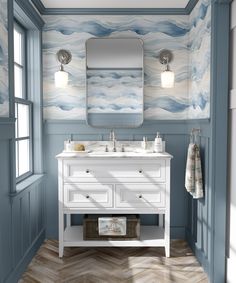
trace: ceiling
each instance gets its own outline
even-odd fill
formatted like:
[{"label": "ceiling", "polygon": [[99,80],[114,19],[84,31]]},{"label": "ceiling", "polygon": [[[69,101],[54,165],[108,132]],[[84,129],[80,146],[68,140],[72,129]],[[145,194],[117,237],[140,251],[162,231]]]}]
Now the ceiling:
[{"label": "ceiling", "polygon": [[65,0],[41,0],[42,4],[47,8],[185,8],[190,0]]}]

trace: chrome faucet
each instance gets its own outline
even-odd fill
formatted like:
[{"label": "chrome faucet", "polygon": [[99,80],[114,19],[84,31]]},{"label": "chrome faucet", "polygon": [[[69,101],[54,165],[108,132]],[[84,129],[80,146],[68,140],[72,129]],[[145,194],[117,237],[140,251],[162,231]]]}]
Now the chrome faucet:
[{"label": "chrome faucet", "polygon": [[110,135],[110,141],[114,142],[113,143],[113,147],[112,151],[115,152],[116,152],[116,138],[114,130],[111,130]]}]

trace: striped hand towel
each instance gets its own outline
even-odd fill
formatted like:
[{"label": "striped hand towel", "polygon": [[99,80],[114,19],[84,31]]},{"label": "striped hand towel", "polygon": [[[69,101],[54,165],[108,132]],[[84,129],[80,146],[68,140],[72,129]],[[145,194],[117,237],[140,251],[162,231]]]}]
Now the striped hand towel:
[{"label": "striped hand towel", "polygon": [[194,197],[192,198],[198,199],[203,197],[203,187],[202,174],[201,165],[200,150],[198,145],[194,143],[190,143],[188,148],[187,161],[186,165],[185,184],[186,190]]}]

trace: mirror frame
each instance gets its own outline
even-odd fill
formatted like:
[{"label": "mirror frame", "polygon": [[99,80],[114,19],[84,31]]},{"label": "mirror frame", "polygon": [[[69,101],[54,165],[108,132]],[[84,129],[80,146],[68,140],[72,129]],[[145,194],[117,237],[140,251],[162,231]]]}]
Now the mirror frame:
[{"label": "mirror frame", "polygon": [[[85,63],[86,73],[86,121],[87,125],[88,125],[95,128],[107,128],[111,129],[116,128],[137,128],[143,125],[144,119],[144,43],[142,39],[138,37],[92,37],[88,39],[87,39],[85,43],[86,57]],[[87,54],[88,50],[87,49],[87,45],[89,40],[93,40],[95,39],[106,39],[104,40],[111,39],[123,39],[121,40],[128,39],[134,39],[139,40],[142,46],[142,55],[141,53],[142,59],[142,78],[141,76],[142,82],[142,107],[141,120],[140,124],[136,124],[132,126],[131,124],[126,126],[125,124],[121,124],[113,125],[112,124],[108,125],[100,125],[102,126],[91,125],[89,122],[89,115],[90,115],[88,111],[88,96],[89,98],[88,91],[88,85],[87,72],[88,68],[87,63]]]}]

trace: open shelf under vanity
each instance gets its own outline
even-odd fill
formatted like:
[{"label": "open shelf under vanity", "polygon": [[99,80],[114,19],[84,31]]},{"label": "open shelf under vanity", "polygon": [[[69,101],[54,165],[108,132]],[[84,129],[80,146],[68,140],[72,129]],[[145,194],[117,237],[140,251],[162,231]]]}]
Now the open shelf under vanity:
[{"label": "open shelf under vanity", "polygon": [[64,246],[67,247],[100,247],[139,247],[165,247],[164,228],[157,226],[141,226],[140,233],[140,240],[95,240],[97,241],[91,240],[83,240],[83,228],[82,225],[66,227],[64,234]]}]

